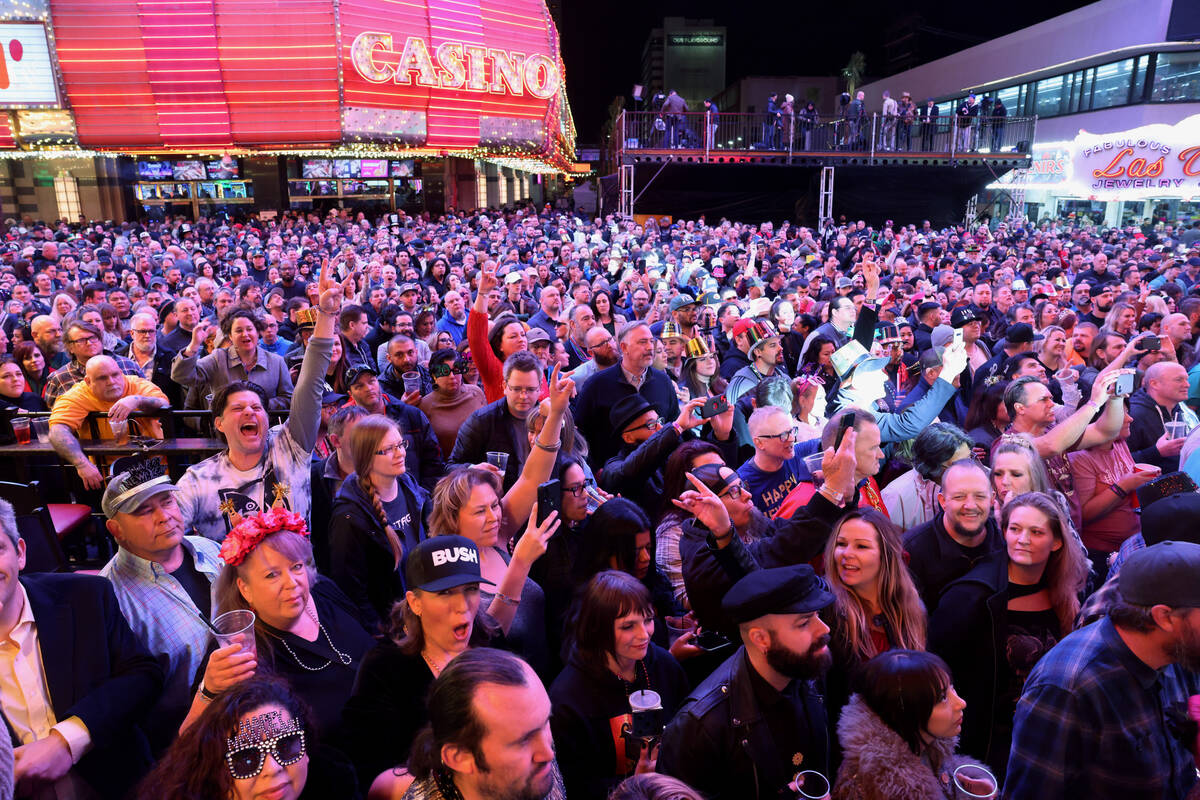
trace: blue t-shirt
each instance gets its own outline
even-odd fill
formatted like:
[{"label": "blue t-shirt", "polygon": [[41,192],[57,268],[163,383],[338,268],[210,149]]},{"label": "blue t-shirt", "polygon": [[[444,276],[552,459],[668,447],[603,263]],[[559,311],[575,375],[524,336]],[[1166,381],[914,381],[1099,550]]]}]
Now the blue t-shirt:
[{"label": "blue t-shirt", "polygon": [[752,458],[740,467],[737,472],[747,490],[751,492],[755,506],[769,516],[773,515],[790,491],[802,481],[810,478],[803,462],[803,456],[797,451],[794,456],[774,472],[765,472],[758,467]]}]

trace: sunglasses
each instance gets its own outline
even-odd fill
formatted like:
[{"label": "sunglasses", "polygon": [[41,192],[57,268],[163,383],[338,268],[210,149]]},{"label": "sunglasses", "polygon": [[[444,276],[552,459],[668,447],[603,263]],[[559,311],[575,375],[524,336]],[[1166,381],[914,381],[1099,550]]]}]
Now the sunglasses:
[{"label": "sunglasses", "polygon": [[228,752],[226,757],[230,772],[234,779],[243,780],[257,776],[263,768],[266,754],[269,752],[279,766],[285,767],[300,761],[306,754],[305,734],[302,730],[286,732],[253,745],[244,746]]},{"label": "sunglasses", "polygon": [[465,362],[459,362],[452,365],[444,363],[433,366],[429,368],[430,375],[435,378],[441,378],[448,377],[452,374],[465,375],[470,371],[470,364]]}]

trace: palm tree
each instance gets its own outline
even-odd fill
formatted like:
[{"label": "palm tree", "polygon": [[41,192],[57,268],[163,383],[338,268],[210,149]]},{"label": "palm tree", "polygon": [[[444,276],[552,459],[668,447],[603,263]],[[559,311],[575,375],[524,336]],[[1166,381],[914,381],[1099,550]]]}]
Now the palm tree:
[{"label": "palm tree", "polygon": [[865,55],[860,51],[855,51],[851,56],[847,64],[841,71],[841,76],[847,81],[847,92],[853,97],[857,86],[865,71]]}]

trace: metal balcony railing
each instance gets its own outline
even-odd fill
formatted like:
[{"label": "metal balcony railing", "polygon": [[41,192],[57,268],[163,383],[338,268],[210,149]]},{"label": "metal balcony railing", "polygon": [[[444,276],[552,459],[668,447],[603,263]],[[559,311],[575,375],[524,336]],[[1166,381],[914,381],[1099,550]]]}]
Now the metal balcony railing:
[{"label": "metal balcony railing", "polygon": [[940,116],[928,121],[872,114],[855,119],[828,116],[784,115],[769,118],[766,114],[689,112],[680,114],[623,111],[618,120],[621,151],[679,151],[707,157],[747,153],[782,155],[864,153],[873,158],[879,154],[927,154],[942,156],[1027,155],[1034,140],[1036,117],[968,117]]}]

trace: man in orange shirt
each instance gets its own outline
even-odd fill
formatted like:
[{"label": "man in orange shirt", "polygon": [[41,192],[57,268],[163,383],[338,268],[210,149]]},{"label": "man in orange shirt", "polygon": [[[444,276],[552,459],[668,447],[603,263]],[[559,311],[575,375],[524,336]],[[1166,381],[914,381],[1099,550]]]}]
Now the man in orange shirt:
[{"label": "man in orange shirt", "polygon": [[[131,412],[152,410],[167,407],[168,401],[164,393],[150,381],[122,373],[116,361],[109,356],[97,355],[87,362],[84,380],[72,387],[58,398],[50,418],[50,440],[59,456],[75,467],[86,489],[101,489],[105,482],[99,470],[84,453],[78,439],[91,436],[85,423],[89,412],[107,412],[109,416],[97,422],[101,438],[111,438],[113,434],[109,422],[127,421]],[[160,422],[148,419],[136,422],[146,434],[158,438],[163,436]]]}]

